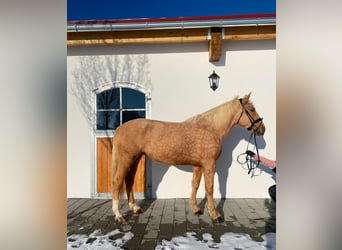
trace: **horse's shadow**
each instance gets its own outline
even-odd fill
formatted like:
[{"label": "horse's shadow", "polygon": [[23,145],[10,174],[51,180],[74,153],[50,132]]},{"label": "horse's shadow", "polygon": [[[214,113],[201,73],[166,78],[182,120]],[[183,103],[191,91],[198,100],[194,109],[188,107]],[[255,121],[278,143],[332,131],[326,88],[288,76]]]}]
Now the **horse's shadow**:
[{"label": "horse's shadow", "polygon": [[[222,210],[225,200],[227,196],[227,181],[229,174],[229,168],[238,164],[233,162],[233,151],[239,143],[242,140],[246,141],[246,148],[249,141],[249,139],[251,144],[254,144],[254,140],[250,140],[250,133],[241,127],[235,126],[225,138],[223,142],[221,155],[220,156],[216,163],[216,172],[218,179],[218,186],[221,198],[220,202],[217,206],[218,209],[223,215]],[[153,162],[153,167],[150,167],[150,170],[148,174],[150,179],[152,182],[148,188],[149,192],[148,197],[154,199],[158,198],[157,193],[158,188],[164,176],[170,168],[167,166],[163,165]],[[266,147],[266,143],[263,137],[259,136],[258,135],[257,139],[257,145],[260,150]],[[192,172],[192,166],[174,166],[179,170],[187,172]],[[206,198],[204,198],[199,205],[202,210],[206,202]],[[203,178],[202,176],[202,181],[204,181]],[[154,172],[152,176],[152,171]]]}]

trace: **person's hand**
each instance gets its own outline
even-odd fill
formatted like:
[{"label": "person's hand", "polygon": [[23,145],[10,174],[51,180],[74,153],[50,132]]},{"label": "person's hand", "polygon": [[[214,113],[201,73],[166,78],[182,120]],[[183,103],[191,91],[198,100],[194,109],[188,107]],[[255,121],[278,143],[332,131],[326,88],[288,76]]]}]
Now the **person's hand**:
[{"label": "person's hand", "polygon": [[252,156],[254,159],[254,160],[258,161],[263,165],[272,169],[276,168],[276,161],[271,160],[266,158],[262,156],[259,156],[255,154]]}]

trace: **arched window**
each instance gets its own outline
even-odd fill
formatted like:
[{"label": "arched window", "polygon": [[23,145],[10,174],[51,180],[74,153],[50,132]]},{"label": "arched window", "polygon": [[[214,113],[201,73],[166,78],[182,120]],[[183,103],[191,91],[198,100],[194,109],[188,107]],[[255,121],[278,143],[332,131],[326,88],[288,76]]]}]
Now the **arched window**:
[{"label": "arched window", "polygon": [[137,90],[129,88],[123,87],[116,87],[97,93],[96,96],[96,131],[107,130],[115,130],[119,126],[124,123],[130,120],[138,118],[146,118],[146,98],[145,94]]}]

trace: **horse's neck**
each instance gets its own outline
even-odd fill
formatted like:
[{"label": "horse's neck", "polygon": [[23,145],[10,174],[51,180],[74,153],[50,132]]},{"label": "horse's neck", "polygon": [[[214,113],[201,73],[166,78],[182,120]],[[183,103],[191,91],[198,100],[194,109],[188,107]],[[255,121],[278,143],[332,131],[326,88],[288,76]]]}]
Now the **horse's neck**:
[{"label": "horse's neck", "polygon": [[228,134],[232,128],[236,123],[237,109],[235,99],[214,108],[200,115],[203,119],[205,119],[210,122],[212,126],[221,138],[222,138]]}]

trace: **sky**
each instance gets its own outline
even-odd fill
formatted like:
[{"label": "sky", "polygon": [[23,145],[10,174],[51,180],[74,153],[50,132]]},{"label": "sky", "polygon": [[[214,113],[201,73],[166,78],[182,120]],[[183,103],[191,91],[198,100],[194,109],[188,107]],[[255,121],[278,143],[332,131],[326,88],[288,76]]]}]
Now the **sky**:
[{"label": "sky", "polygon": [[135,19],[140,18],[170,18],[181,17],[216,16],[224,16],[246,14],[276,14],[276,0],[218,0],[214,1],[210,0],[149,0],[150,1],[135,0],[67,0],[67,21],[102,20]]}]

